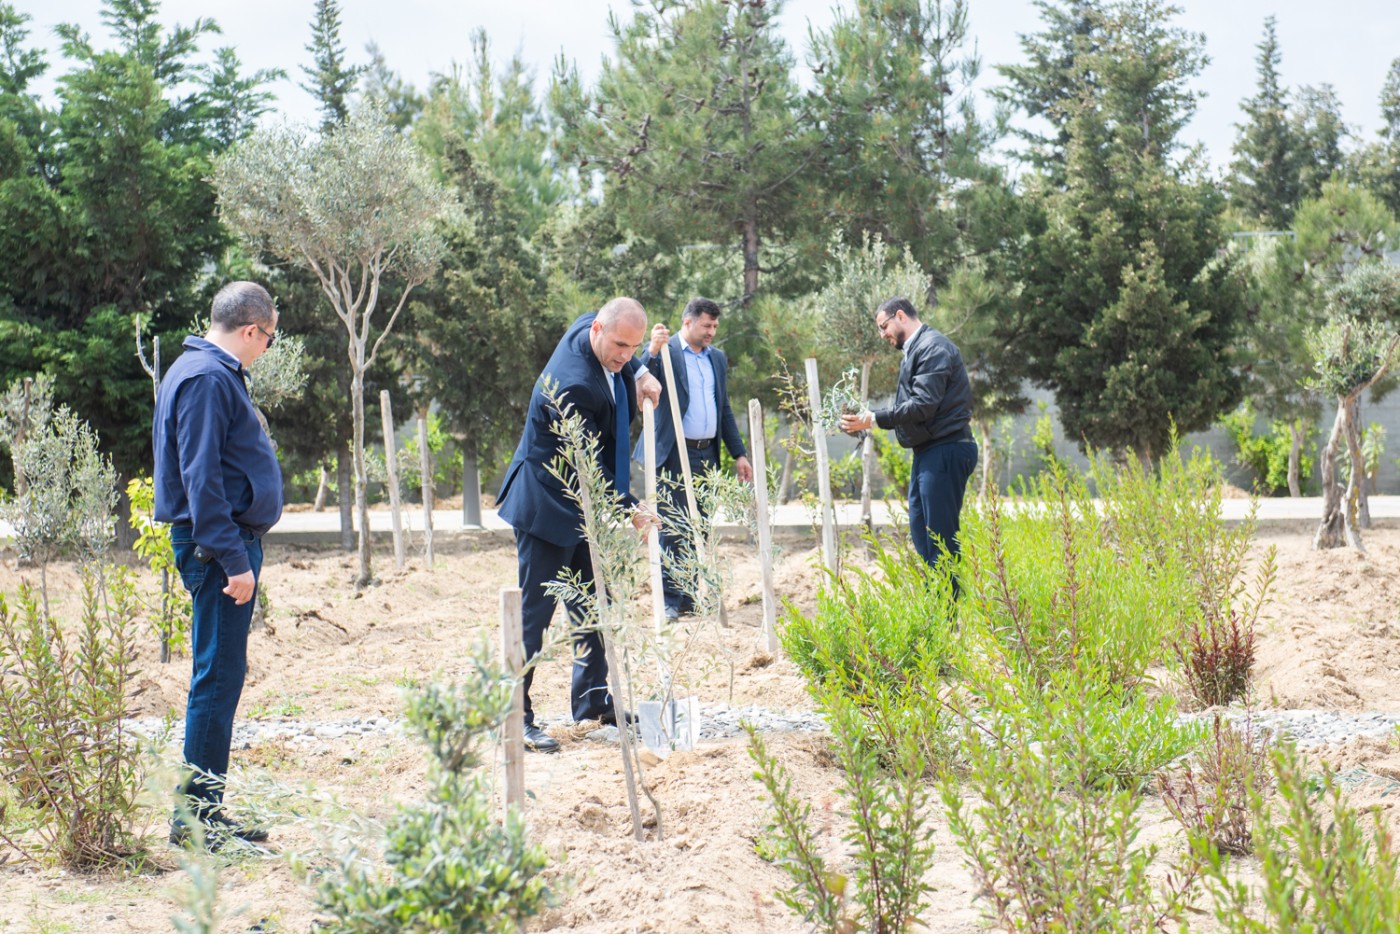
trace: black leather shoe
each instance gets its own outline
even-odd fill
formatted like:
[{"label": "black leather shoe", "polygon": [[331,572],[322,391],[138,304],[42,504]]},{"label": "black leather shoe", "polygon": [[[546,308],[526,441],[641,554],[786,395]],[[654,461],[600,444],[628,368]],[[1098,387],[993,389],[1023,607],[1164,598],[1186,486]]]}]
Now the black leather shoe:
[{"label": "black leather shoe", "polygon": [[524,730],[524,746],[529,751],[548,753],[557,753],[560,749],[560,743],[539,727],[532,725],[527,725]]},{"label": "black leather shoe", "polygon": [[[223,812],[219,811],[201,819],[205,848],[211,851],[217,850],[231,840],[238,840],[249,843],[264,843],[270,838],[266,829],[242,825],[229,819]],[[195,838],[194,828],[183,818],[177,816],[172,819],[168,841],[174,845],[185,846],[191,843]]]},{"label": "black leather shoe", "polygon": [[[599,722],[605,725],[616,726],[617,724],[616,708],[612,708],[602,713],[598,717]],[[626,723],[630,726],[636,724],[638,719],[635,713],[629,711],[624,714]]]}]

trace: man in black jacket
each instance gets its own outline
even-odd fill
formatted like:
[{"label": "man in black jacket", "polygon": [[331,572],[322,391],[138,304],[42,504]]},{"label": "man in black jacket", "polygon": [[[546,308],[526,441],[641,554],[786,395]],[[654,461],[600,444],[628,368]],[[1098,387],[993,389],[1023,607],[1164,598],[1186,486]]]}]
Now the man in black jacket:
[{"label": "man in black jacket", "polygon": [[875,312],[875,323],[885,341],[903,352],[894,406],[842,417],[841,428],[851,433],[876,426],[894,430],[899,444],[914,451],[909,492],[909,526],[915,549],[930,567],[934,565],[944,547],[952,558],[959,553],[959,521],[966,485],[978,461],[978,449],[970,429],[972,395],[968,374],[958,349],[947,336],[922,323],[914,306],[906,297],[886,299]]},{"label": "man in black jacket", "polygon": [[[680,334],[672,338],[664,324],[657,323],[652,331],[650,344],[641,356],[641,364],[664,383],[663,349],[671,355],[686,450],[677,450],[673,418],[664,387],[656,416],[656,454],[658,467],[668,485],[666,492],[673,510],[686,511],[686,498],[678,486],[683,483],[681,457],[686,456],[693,478],[720,467],[720,446],[722,442],[734,460],[737,478],[746,483],[752,481],[752,471],[729,399],[727,384],[728,362],[724,352],[712,346],[722,311],[715,301],[699,296],[688,302],[683,312]],[[673,620],[693,609],[693,595],[682,592],[668,571],[663,575],[666,616]],[[678,545],[673,534],[663,528],[661,544],[669,553]],[[644,439],[638,442],[632,457],[640,463],[644,458]]]}]

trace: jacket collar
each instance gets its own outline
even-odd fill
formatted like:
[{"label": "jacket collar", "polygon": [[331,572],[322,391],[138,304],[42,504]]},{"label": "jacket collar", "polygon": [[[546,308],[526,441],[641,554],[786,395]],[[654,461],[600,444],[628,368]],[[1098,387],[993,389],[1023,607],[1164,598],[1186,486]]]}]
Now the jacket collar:
[{"label": "jacket collar", "polygon": [[183,342],[183,346],[187,349],[210,353],[213,358],[237,374],[242,372],[243,368],[241,362],[232,353],[204,338],[196,335],[188,335]]}]

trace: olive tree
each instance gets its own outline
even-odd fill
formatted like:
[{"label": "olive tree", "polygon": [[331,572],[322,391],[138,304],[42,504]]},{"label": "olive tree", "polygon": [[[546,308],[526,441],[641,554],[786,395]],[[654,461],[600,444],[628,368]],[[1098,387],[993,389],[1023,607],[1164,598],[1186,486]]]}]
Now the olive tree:
[{"label": "olive tree", "polygon": [[[365,447],[364,380],[412,291],[435,271],[445,250],[438,221],[455,213],[454,196],[434,179],[429,161],[410,141],[389,126],[378,112],[365,108],[345,122],[316,133],[287,126],[260,131],[218,161],[214,176],[224,220],[252,249],[310,269],[347,334],[350,371],[359,563],[356,586],[364,587],[371,578]],[[381,305],[390,309],[386,320],[375,319]]]},{"label": "olive tree", "polygon": [[[1331,435],[1320,457],[1324,513],[1313,544],[1316,549],[1334,548],[1349,544],[1364,552],[1360,537],[1358,517],[1364,472],[1358,413],[1361,394],[1383,376],[1393,361],[1400,339],[1400,267],[1382,262],[1369,262],[1353,268],[1329,294],[1328,321],[1311,334],[1317,388],[1335,398],[1337,410]],[[1350,472],[1344,496],[1336,477],[1339,446],[1345,442],[1350,453]]]},{"label": "olive tree", "polygon": [[[874,313],[879,304],[887,298],[902,296],[914,303],[916,308],[925,306],[930,288],[930,279],[915,263],[907,246],[902,256],[892,251],[879,235],[872,238],[867,232],[857,247],[836,236],[829,247],[830,259],[825,270],[827,285],[814,296],[814,305],[820,317],[824,339],[838,352],[858,360],[861,368],[860,395],[862,407],[868,407],[872,368],[887,347],[874,324]],[[873,436],[867,433],[862,443],[862,521],[869,527],[871,520],[871,477],[875,464]]]}]

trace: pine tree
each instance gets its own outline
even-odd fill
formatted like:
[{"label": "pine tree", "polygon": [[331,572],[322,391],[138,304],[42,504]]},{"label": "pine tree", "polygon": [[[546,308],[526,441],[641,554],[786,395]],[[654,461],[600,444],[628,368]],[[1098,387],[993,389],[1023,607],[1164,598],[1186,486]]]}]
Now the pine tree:
[{"label": "pine tree", "polygon": [[1304,86],[1299,89],[1297,104],[1290,118],[1291,135],[1295,142],[1298,171],[1298,190],[1300,200],[1317,197],[1321,192],[1323,184],[1344,165],[1343,140],[1349,135],[1341,115],[1341,103],[1331,85],[1325,84],[1317,87]]},{"label": "pine tree", "polygon": [[315,13],[311,22],[312,38],[304,49],[312,55],[313,64],[301,68],[308,80],[300,86],[317,100],[321,109],[323,131],[345,122],[349,115],[349,97],[367,66],[348,64],[345,49],[340,36],[341,23],[340,4],[335,0],[316,0]]},{"label": "pine tree", "polygon": [[1237,126],[1240,132],[1233,149],[1236,159],[1231,163],[1230,192],[1235,206],[1242,215],[1270,230],[1287,230],[1301,197],[1299,172],[1301,156],[1295,136],[1295,126],[1290,123],[1286,88],[1281,86],[1278,71],[1281,60],[1274,16],[1265,20],[1264,37],[1258,45],[1258,86],[1256,95],[1241,104],[1248,121]]},{"label": "pine tree", "polygon": [[1371,189],[1385,204],[1393,214],[1400,216],[1400,57],[1391,63],[1380,97],[1382,123],[1378,140],[1358,149],[1352,159],[1352,174]]}]

